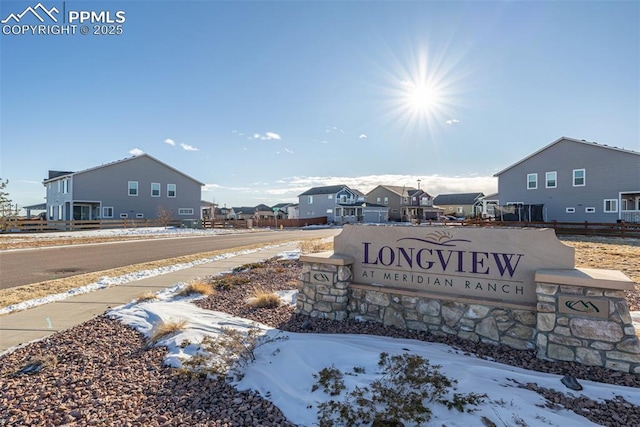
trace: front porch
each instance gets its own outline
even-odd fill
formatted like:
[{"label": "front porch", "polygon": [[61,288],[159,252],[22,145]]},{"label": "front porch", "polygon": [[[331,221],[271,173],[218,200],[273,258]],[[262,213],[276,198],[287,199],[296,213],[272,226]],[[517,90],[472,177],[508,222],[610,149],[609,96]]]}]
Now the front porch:
[{"label": "front porch", "polygon": [[620,203],[619,220],[623,221],[627,223],[640,223],[640,191],[635,192],[620,193]]}]

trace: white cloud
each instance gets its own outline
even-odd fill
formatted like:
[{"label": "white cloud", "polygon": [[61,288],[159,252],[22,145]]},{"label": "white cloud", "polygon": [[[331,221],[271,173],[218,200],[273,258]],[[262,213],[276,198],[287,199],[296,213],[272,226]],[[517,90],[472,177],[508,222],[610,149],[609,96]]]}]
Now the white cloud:
[{"label": "white cloud", "polygon": [[168,138],[163,141],[163,142],[169,145],[174,146],[175,146],[175,141],[171,139]]},{"label": "white cloud", "polygon": [[447,119],[445,123],[448,125],[453,125],[451,124],[459,123],[459,120],[455,119],[449,119],[448,121]]},{"label": "white cloud", "polygon": [[361,139],[366,139],[367,137],[367,135],[365,134],[360,134],[359,137]]},{"label": "white cloud", "polygon": [[134,148],[130,150],[129,153],[130,154],[134,156],[138,156],[139,155],[144,154],[144,151],[138,148]]},{"label": "white cloud", "polygon": [[293,151],[288,148],[285,148],[284,151],[289,154],[293,154]]},{"label": "white cloud", "polygon": [[198,148],[192,146],[184,143],[180,143],[181,148],[182,148],[187,151],[198,151]]},{"label": "white cloud", "polygon": [[281,140],[281,136],[277,133],[271,132],[267,132],[264,134],[254,133],[253,135],[253,139],[268,140]]}]

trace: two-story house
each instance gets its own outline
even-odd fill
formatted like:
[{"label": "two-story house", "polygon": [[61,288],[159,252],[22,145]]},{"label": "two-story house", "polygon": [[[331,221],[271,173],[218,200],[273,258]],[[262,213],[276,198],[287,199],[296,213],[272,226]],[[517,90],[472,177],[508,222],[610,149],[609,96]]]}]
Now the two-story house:
[{"label": "two-story house", "polygon": [[389,221],[406,221],[407,219],[403,217],[403,206],[409,204],[409,191],[416,190],[411,187],[387,185],[378,185],[366,194],[366,200],[372,203],[388,207],[388,213]]},{"label": "two-story house", "polygon": [[464,218],[475,217],[482,213],[482,201],[484,197],[484,193],[478,192],[476,193],[462,193],[442,194],[437,196],[433,201],[434,205],[441,209],[444,213],[446,215],[454,216],[458,218]]},{"label": "two-story house", "polygon": [[332,186],[314,187],[297,196],[299,200],[298,206],[299,218],[314,218],[326,216],[329,223],[341,224],[365,222],[386,222],[388,219],[388,207],[372,203],[367,202],[363,193],[357,190],[352,189],[345,185],[336,185]]},{"label": "two-story house", "polygon": [[609,223],[619,221],[640,223],[640,152],[566,137],[562,137],[494,175],[498,178],[498,194],[491,197],[499,200],[500,206],[536,206],[542,210],[544,221],[577,222],[598,222]]},{"label": "two-story house", "polygon": [[201,188],[204,184],[147,154],[143,154],[77,172],[50,171],[43,183],[46,188],[46,197],[47,219],[52,220],[61,220],[126,219],[157,218],[160,209],[171,214],[176,219],[201,219]]}]

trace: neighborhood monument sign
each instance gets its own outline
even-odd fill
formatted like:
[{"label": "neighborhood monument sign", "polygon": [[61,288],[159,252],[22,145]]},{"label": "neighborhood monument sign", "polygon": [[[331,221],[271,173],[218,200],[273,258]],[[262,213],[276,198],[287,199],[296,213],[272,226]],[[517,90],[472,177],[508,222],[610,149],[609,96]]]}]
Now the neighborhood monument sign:
[{"label": "neighborhood monument sign", "polygon": [[574,249],[561,243],[552,229],[497,228],[492,230],[459,226],[439,227],[368,227],[346,226],[334,240],[334,253],[353,256],[353,282],[387,288],[448,296],[532,306],[536,305],[536,285],[533,278],[537,269],[571,269],[575,268]]}]

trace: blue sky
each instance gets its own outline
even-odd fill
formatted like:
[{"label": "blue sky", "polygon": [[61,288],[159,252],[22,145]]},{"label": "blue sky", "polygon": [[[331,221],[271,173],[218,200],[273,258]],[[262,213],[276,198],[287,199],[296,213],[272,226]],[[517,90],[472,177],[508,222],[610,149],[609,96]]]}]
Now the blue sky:
[{"label": "blue sky", "polygon": [[[522,1],[447,2],[335,1],[313,2],[275,1],[65,1],[40,1],[45,8],[66,11],[125,12],[121,35],[79,34],[51,35],[0,34],[1,85],[0,178],[9,179],[9,195],[19,206],[44,202],[43,179],[49,170],[80,170],[145,152],[207,184],[202,198],[231,207],[297,201],[297,195],[313,186],[343,184],[367,192],[378,184],[418,186],[435,195],[454,192],[495,192],[498,184],[492,175],[562,136],[566,136],[640,151],[640,1]],[[37,5],[38,1],[1,1],[0,20]],[[20,24],[38,24],[33,16],[25,15]]]}]

